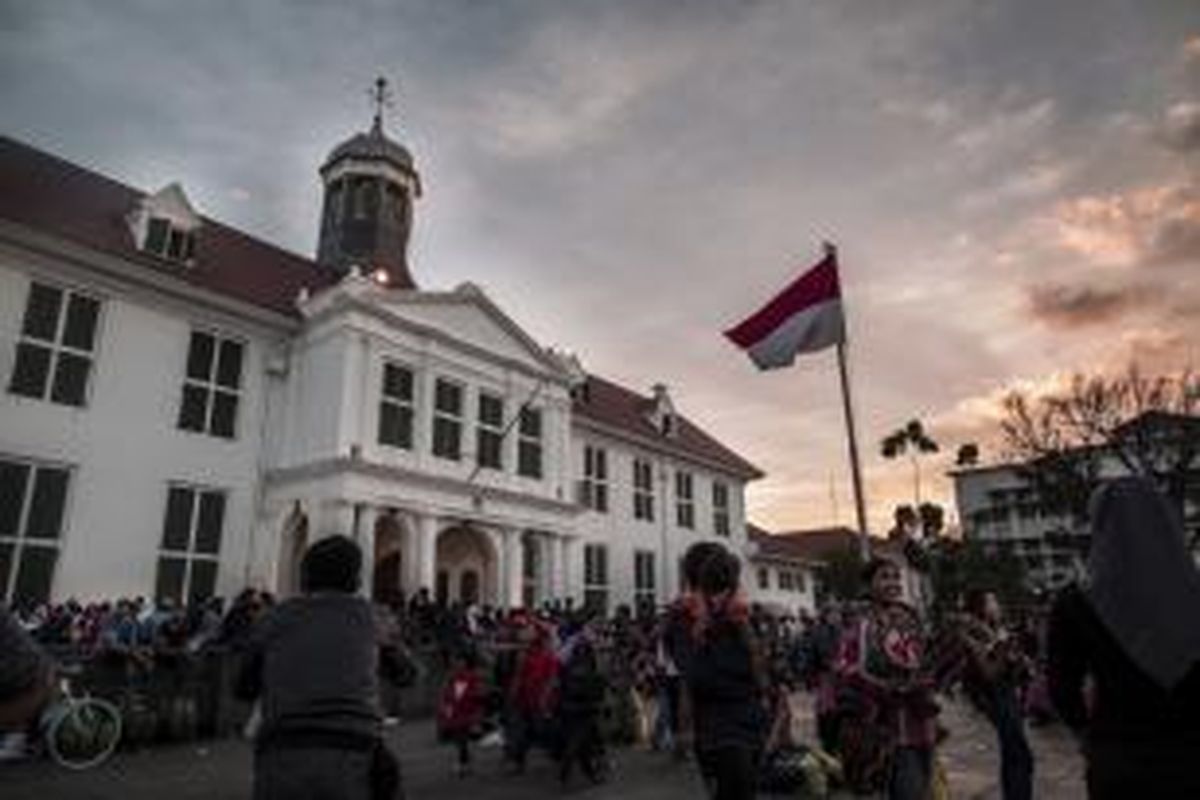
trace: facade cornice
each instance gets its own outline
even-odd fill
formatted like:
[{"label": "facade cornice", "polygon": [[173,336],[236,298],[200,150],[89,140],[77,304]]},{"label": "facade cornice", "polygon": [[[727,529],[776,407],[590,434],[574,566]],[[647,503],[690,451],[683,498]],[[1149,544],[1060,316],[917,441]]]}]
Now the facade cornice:
[{"label": "facade cornice", "polygon": [[553,513],[577,516],[585,510],[583,506],[574,503],[468,482],[460,479],[423,472],[417,470],[358,459],[342,457],[325,459],[294,467],[281,468],[267,471],[264,478],[267,484],[276,486],[343,475],[355,475],[386,480],[402,481],[417,487],[454,493],[471,500],[478,498],[527,506]]}]

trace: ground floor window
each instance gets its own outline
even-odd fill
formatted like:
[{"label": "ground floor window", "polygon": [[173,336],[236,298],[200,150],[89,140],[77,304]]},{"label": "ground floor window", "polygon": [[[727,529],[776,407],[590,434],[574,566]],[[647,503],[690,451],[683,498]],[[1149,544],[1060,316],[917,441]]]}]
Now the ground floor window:
[{"label": "ground floor window", "polygon": [[50,599],[55,569],[60,551],[60,542],[71,471],[64,466],[53,466],[0,457],[0,602],[15,604],[44,602]]},{"label": "ground floor window", "polygon": [[590,611],[598,614],[607,615],[608,607],[609,583],[608,566],[608,551],[604,545],[586,545],[584,551],[585,560],[584,605]]},{"label": "ground floor window", "polygon": [[223,524],[227,496],[223,490],[172,483],[168,490],[163,532],[159,557],[155,596],[157,600],[170,599],[179,604],[205,600],[215,595]]},{"label": "ground floor window", "polygon": [[655,554],[651,551],[637,551],[634,555],[635,594],[634,595],[635,607],[639,610],[646,608],[653,609],[657,606],[656,585]]}]

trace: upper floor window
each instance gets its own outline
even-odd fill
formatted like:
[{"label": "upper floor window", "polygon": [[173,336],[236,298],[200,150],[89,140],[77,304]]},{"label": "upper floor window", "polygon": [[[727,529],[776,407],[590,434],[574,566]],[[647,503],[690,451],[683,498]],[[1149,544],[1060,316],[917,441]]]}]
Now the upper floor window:
[{"label": "upper floor window", "polygon": [[679,527],[687,529],[694,529],[695,525],[694,508],[694,488],[693,475],[689,472],[677,471],[675,475],[676,505],[676,522]]},{"label": "upper floor window", "polygon": [[60,540],[69,486],[70,472],[66,467],[52,466],[0,457],[0,603],[41,603],[50,599],[55,568],[60,549]]},{"label": "upper floor window", "polygon": [[380,444],[410,450],[413,445],[414,411],[414,373],[408,368],[395,363],[385,362],[383,366],[381,394],[378,428],[378,440]]},{"label": "upper floor window", "polygon": [[244,345],[237,340],[201,331],[192,331],[187,359],[186,377],[183,388],[178,420],[178,428],[233,440],[236,434],[237,413],[240,400]]},{"label": "upper floor window", "polygon": [[28,295],[9,388],[10,393],[66,405],[83,406],[86,400],[88,383],[94,356],[95,337],[100,308],[98,300],[76,292],[33,281]]},{"label": "upper floor window", "polygon": [[168,598],[179,604],[211,598],[215,592],[226,500],[224,491],[172,484],[168,491],[156,582],[156,600]]},{"label": "upper floor window", "polygon": [[608,486],[607,453],[605,449],[587,444],[584,449],[584,475],[582,483],[582,495],[581,502],[586,506],[602,513],[606,513],[608,509]]},{"label": "upper floor window", "polygon": [[729,491],[728,485],[722,482],[714,481],[712,488],[713,522],[714,534],[726,537],[730,536],[730,524]]},{"label": "upper floor window", "polygon": [[194,258],[195,244],[195,233],[173,224],[165,217],[152,217],[148,220],[143,250],[174,261],[189,262]]},{"label": "upper floor window", "polygon": [[758,588],[761,590],[768,590],[770,587],[769,568],[765,567],[760,567],[757,571],[757,578]]},{"label": "upper floor window", "polygon": [[793,579],[793,574],[789,571],[785,569],[781,569],[778,574],[779,589],[785,591],[792,591],[794,586]]},{"label": "upper floor window", "polygon": [[504,401],[501,397],[481,391],[478,401],[478,412],[476,453],[477,465],[482,468],[498,470],[503,469],[504,410]]},{"label": "upper floor window", "polygon": [[435,386],[434,420],[432,449],[435,456],[456,461],[461,458],[461,445],[464,390],[462,386],[446,379],[437,378]]},{"label": "upper floor window", "polygon": [[645,459],[635,458],[633,462],[633,503],[634,518],[639,520],[654,521],[653,470],[651,462]]},{"label": "upper floor window", "polygon": [[518,437],[518,474],[527,477],[540,479],[543,474],[542,458],[543,454],[543,421],[541,409],[523,408],[520,413]]}]

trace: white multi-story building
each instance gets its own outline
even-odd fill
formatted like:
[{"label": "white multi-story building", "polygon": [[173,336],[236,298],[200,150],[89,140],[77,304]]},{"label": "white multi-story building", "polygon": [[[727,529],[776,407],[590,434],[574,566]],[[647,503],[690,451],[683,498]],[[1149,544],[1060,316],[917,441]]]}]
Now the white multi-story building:
[{"label": "white multi-story building", "polygon": [[[1060,510],[1047,507],[1024,476],[1020,463],[958,468],[949,474],[954,482],[957,510],[964,538],[1007,550],[1022,562],[1030,589],[1053,591],[1083,575],[1083,557],[1091,534],[1087,521]],[[1194,546],[1200,533],[1200,472],[1190,474],[1183,511],[1184,524],[1189,540]],[[1110,451],[1097,451],[1097,470],[1100,481],[1130,474],[1122,459]],[[1172,417],[1150,413],[1130,422],[1128,426],[1147,426],[1152,429],[1169,430],[1181,424],[1196,425],[1196,418]],[[1200,552],[1194,551],[1199,564]]]},{"label": "white multi-story building", "polygon": [[1007,550],[1021,562],[1030,588],[1041,590],[1055,590],[1074,580],[1080,573],[1080,548],[1070,543],[1074,537],[1087,535],[1069,515],[1048,511],[1040,501],[1035,491],[1012,464],[959,469],[952,472],[957,510],[964,538],[977,541],[994,548]]},{"label": "white multi-story building", "polygon": [[537,344],[473,283],[447,291],[417,290],[409,274],[406,249],[420,179],[408,151],[384,135],[378,117],[373,127],[336,147],[320,170],[326,191],[316,260],[294,255],[199,214],[177,184],[149,195],[18,142],[0,137],[0,541],[0,601],[145,595],[180,599],[230,594],[249,584],[286,594],[295,590],[300,553],[317,537],[338,533],[357,538],[368,555],[370,591],[381,600],[427,588],[444,598],[513,606],[569,598],[601,607],[665,600],[678,589],[678,561],[689,544],[710,537],[746,555],[745,486],[762,473],[677,413],[664,386],[645,396],[584,372],[578,361]]}]

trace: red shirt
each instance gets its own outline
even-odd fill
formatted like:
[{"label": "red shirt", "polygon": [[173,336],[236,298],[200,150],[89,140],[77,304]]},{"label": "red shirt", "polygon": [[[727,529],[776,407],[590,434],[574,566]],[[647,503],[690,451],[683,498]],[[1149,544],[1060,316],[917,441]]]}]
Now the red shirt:
[{"label": "red shirt", "polygon": [[475,670],[463,667],[452,674],[444,687],[439,705],[438,719],[441,730],[449,732],[467,731],[479,726],[482,722],[484,714],[484,689],[482,680]]}]

